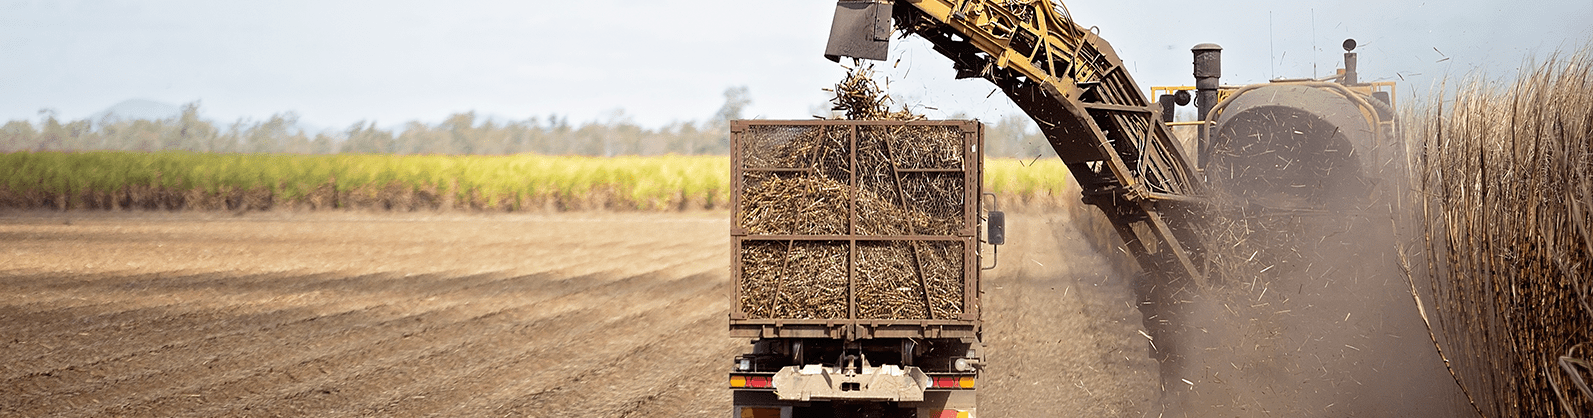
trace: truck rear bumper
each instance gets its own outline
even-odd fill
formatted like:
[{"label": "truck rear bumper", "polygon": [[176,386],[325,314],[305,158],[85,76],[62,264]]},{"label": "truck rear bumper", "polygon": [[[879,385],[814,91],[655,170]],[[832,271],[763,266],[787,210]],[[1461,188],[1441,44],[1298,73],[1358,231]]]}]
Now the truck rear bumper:
[{"label": "truck rear bumper", "polygon": [[[831,404],[841,402],[809,401],[790,401],[780,400],[772,390],[733,390],[732,418],[791,418],[804,415],[813,415],[816,410],[820,416],[825,411],[832,411],[843,408]],[[885,409],[915,411],[917,417],[941,418],[977,418],[977,400],[976,391],[970,390],[948,391],[931,390],[925,392],[922,401],[887,403]]]},{"label": "truck rear bumper", "polygon": [[840,368],[814,365],[788,366],[781,369],[773,378],[773,387],[781,400],[795,401],[826,400],[885,401],[896,402],[917,402],[924,400],[924,391],[931,386],[932,380],[917,367],[901,367],[893,365],[884,365],[876,367],[865,367],[852,372],[845,372]]}]

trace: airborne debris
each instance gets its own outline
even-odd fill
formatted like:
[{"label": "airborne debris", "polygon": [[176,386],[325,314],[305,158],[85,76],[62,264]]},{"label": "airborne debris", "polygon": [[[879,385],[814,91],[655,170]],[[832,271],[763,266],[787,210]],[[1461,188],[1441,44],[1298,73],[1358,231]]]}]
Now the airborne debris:
[{"label": "airborne debris", "polygon": [[882,90],[874,80],[873,64],[864,65],[854,62],[854,66],[848,68],[845,78],[832,89],[825,89],[834,93],[832,98],[833,110],[842,112],[847,120],[895,120],[904,121],[923,120],[923,116],[912,113],[905,104],[900,110],[891,111],[889,106],[893,99]]}]

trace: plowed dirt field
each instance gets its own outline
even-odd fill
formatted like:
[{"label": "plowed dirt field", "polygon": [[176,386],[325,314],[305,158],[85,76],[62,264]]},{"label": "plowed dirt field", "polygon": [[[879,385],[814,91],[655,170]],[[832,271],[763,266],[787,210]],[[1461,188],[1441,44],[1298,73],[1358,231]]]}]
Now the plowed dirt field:
[{"label": "plowed dirt field", "polygon": [[[275,212],[238,214],[216,212],[0,212],[0,416],[724,416],[730,401],[723,381],[731,360],[745,342],[727,338],[728,224],[726,213],[510,215]],[[1149,358],[1125,279],[1112,274],[1103,259],[1084,247],[1064,215],[1009,216],[1009,243],[1000,253],[1001,267],[986,278],[984,298],[988,365],[981,391],[981,416],[1140,416],[1155,399],[1155,364]]]}]

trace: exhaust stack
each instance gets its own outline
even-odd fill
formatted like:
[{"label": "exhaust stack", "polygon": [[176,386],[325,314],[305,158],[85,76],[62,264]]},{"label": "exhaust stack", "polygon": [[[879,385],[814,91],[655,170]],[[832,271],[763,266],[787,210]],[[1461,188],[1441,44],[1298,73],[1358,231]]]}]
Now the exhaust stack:
[{"label": "exhaust stack", "polygon": [[[1211,110],[1218,103],[1218,92],[1221,69],[1221,55],[1222,47],[1213,43],[1202,43],[1191,48],[1194,58],[1194,76],[1196,80],[1196,103],[1198,120],[1206,121]],[[1197,167],[1203,167],[1210,158],[1210,139],[1206,128],[1202,125],[1198,137],[1198,150]]]},{"label": "exhaust stack", "polygon": [[1353,51],[1357,44],[1354,39],[1346,39],[1341,46],[1345,49],[1344,60],[1344,74],[1340,84],[1347,85],[1354,85],[1358,84],[1357,64],[1358,58],[1357,54]]}]

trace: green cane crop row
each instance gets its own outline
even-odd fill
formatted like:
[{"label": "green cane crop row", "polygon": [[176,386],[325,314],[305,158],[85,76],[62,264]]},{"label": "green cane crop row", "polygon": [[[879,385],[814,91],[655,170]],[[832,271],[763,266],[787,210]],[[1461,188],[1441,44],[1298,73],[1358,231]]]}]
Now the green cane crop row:
[{"label": "green cane crop row", "polygon": [[[345,202],[370,202],[401,194],[428,196],[436,205],[451,201],[454,206],[501,210],[550,205],[559,209],[675,210],[689,208],[723,208],[728,201],[729,160],[722,156],[586,157],[524,154],[505,156],[229,154],[178,152],[135,153],[131,152],[21,153],[0,154],[0,196],[0,200],[11,206],[98,207],[92,200],[134,200],[122,206],[140,206],[131,190],[178,192],[191,196],[217,196],[245,192],[262,194],[279,203],[308,201],[329,193]],[[1066,173],[1060,161],[1020,162],[1016,160],[989,160],[986,165],[986,190],[1021,197],[1060,195]]]}]

